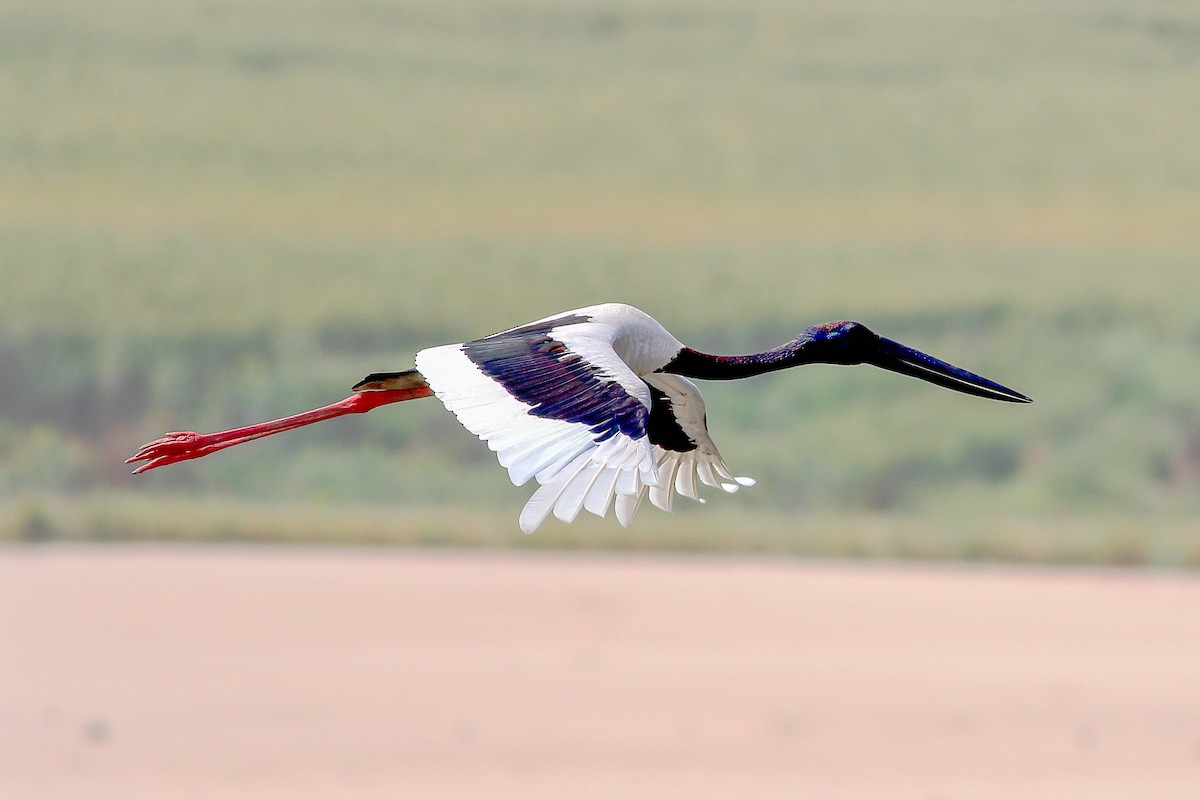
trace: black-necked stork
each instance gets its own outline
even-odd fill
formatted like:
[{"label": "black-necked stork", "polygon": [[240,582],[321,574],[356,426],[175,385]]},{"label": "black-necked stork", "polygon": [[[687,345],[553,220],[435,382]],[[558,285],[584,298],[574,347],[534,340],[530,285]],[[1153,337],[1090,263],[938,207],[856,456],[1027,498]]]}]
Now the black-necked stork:
[{"label": "black-necked stork", "polygon": [[709,355],[686,347],[653,318],[630,305],[611,303],[569,311],[468,342],[429,348],[416,353],[416,370],[370,375],[351,389],[355,393],[338,403],[282,419],[213,434],[177,431],[144,446],[127,463],[143,461],[134,474],[326,419],[415,398],[436,396],[469,431],[488,443],[517,486],[534,479],[540,484],[520,514],[520,528],[530,534],[551,514],[568,523],[584,509],[603,518],[614,504],[617,520],[627,526],[646,495],[653,505],[670,512],[675,493],[698,500],[697,482],[732,492],[755,481],[732,474],[708,434],[704,403],[697,386],[688,378],[716,380],[738,379],[805,364],[871,364],[969,394],[1010,402],[1030,403],[1030,398],[992,381],[882,337],[857,322],[840,321],[809,327],[797,338],[767,352],[742,356]]}]

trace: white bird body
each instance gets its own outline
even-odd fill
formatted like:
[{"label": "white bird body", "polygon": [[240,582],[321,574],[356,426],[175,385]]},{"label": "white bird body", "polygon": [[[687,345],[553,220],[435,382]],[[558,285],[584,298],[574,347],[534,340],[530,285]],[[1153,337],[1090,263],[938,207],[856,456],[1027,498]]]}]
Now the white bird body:
[{"label": "white bird body", "polygon": [[[436,395],[467,429],[489,444],[518,487],[535,478],[540,485],[520,515],[521,530],[532,532],[552,513],[562,521],[571,523],[583,509],[603,518],[615,501],[616,517],[627,526],[648,492],[653,505],[670,511],[675,492],[700,501],[695,481],[733,491],[754,481],[733,476],[707,433],[704,404],[697,387],[684,377],[655,373],[678,355],[685,346],[649,315],[631,306],[611,303],[568,311],[470,342],[425,349],[416,354],[416,367]],[[674,424],[687,438],[675,446],[649,434],[653,415],[673,415]],[[569,380],[577,385],[563,394],[563,361],[571,361]],[[615,414],[628,424],[596,428]],[[496,357],[472,357],[476,348]],[[653,389],[667,399],[655,405]]]},{"label": "white bird body", "polygon": [[435,395],[469,431],[484,440],[517,486],[535,479],[539,485],[519,516],[521,529],[530,533],[552,514],[569,523],[584,509],[603,518],[612,507],[621,525],[629,525],[645,496],[657,507],[670,512],[676,494],[700,501],[698,483],[732,492],[755,481],[731,473],[708,433],[704,401],[692,378],[732,380],[810,363],[851,364],[868,363],[962,392],[1008,402],[1029,402],[1029,398],[999,384],[882,337],[856,322],[833,322],[806,328],[798,338],[765,352],[742,356],[708,355],[685,346],[652,317],[629,305],[610,303],[567,311],[475,340],[421,350],[416,356],[416,370],[368,375],[344,401],[277,420],[211,434],[177,431],[146,445],[125,463],[142,462],[135,474],[345,414],[365,412],[386,404]]}]

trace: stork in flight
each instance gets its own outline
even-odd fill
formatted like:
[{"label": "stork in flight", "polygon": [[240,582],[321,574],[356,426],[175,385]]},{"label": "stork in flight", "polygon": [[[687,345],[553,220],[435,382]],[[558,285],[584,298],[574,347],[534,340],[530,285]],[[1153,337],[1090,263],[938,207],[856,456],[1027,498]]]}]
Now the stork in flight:
[{"label": "stork in flight", "polygon": [[686,347],[653,318],[630,305],[612,303],[576,309],[471,341],[418,351],[415,370],[372,374],[352,388],[352,395],[337,403],[289,417],[217,433],[174,432],[142,447],[127,463],[142,462],[135,474],[327,419],[416,398],[436,396],[470,432],[487,442],[518,487],[535,478],[539,485],[518,519],[522,530],[531,534],[551,513],[568,523],[584,509],[603,518],[612,506],[621,525],[628,526],[644,498],[670,512],[676,493],[700,501],[696,481],[732,492],[755,481],[732,474],[709,436],[704,404],[697,386],[688,379],[732,380],[811,363],[870,364],[965,393],[1008,402],[1028,403],[1031,399],[997,383],[880,336],[857,322],[839,321],[810,327],[795,339],[766,352],[742,356],[709,355]]}]

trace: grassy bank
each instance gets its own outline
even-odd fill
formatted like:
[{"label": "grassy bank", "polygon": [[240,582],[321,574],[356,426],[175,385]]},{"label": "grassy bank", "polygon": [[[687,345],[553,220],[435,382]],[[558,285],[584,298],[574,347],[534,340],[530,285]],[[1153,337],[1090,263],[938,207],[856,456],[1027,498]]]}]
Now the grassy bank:
[{"label": "grassy bank", "polygon": [[726,508],[688,509],[670,516],[648,510],[630,530],[589,518],[568,526],[552,522],[533,536],[522,535],[510,519],[517,509],[461,509],[442,505],[390,506],[304,506],[239,502],[202,502],[187,496],[153,498],[105,494],[72,498],[30,497],[0,509],[0,541],[16,544],[173,542],[308,545],[498,548],[686,553],[740,553],[790,557],[874,559],[1183,568],[1200,568],[1200,529],[1187,517],[1022,519],[957,520],[925,516],[844,514],[833,515],[748,512]]},{"label": "grassy bank", "polygon": [[[222,429],[328,403],[367,372],[408,368],[414,351],[594,302],[620,299],[645,308],[691,345],[719,353],[766,348],[826,319],[848,318],[1029,393],[1037,403],[1020,410],[956,396],[889,375],[821,366],[706,391],[713,434],[730,464],[761,483],[719,513],[757,519],[748,538],[722,539],[698,515],[680,523],[702,547],[790,552],[791,520],[894,519],[907,547],[962,557],[1066,559],[1129,550],[1148,563],[1192,563],[1187,545],[1155,545],[1160,528],[1183,532],[1200,514],[1200,288],[1195,255],[1200,247],[1200,105],[1186,102],[1200,77],[1199,13],[1188,5],[1095,3],[823,4],[694,2],[659,5],[487,1],[454,3],[76,2],[7,2],[0,11],[0,107],[11,110],[0,136],[0,501],[17,519],[31,496],[61,538],[183,538],[174,503],[225,509],[231,521],[198,526],[193,535],[257,538],[259,506],[352,516],[381,540],[440,535],[388,529],[397,507],[463,523],[443,535],[467,543],[485,520],[507,523],[520,499],[485,450],[433,404],[408,404],[131,480],[121,460],[164,429]],[[852,534],[853,545],[813,545],[812,552],[890,553]],[[121,524],[76,519],[107,495]]]}]

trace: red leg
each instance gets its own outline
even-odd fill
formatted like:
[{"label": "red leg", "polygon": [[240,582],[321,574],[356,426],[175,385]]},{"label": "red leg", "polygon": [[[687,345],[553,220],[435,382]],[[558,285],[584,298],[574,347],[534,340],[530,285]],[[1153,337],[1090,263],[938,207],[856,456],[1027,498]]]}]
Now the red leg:
[{"label": "red leg", "polygon": [[172,432],[161,438],[145,445],[124,463],[146,462],[134,469],[135,474],[180,461],[197,458],[239,444],[347,414],[367,412],[379,406],[433,395],[428,387],[363,392],[354,394],[334,404],[280,419],[216,433],[204,434],[193,432]]}]

